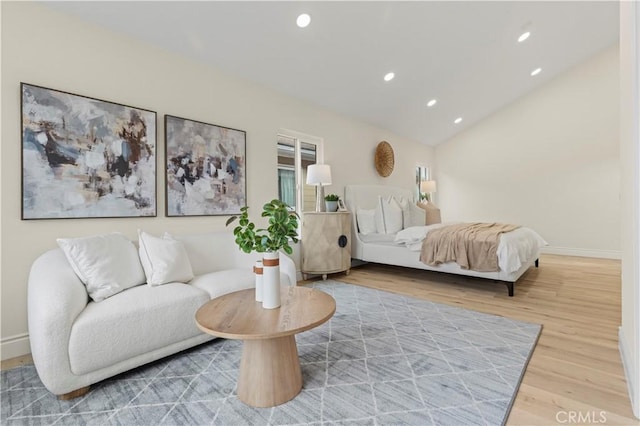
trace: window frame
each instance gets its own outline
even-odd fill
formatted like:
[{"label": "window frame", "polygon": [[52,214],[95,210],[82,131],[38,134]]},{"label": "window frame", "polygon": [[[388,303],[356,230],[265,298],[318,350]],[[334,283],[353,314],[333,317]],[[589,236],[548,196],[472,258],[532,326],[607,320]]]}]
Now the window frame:
[{"label": "window frame", "polygon": [[[302,143],[307,144],[314,145],[316,154],[315,164],[324,164],[324,139],[320,137],[289,129],[282,128],[278,130],[276,137],[276,150],[279,137],[294,140],[294,159],[296,202],[295,210],[300,216],[303,212],[303,207],[304,197],[303,190],[305,182],[303,182],[302,155]],[[281,168],[278,162],[277,168]]]},{"label": "window frame", "polygon": [[[417,197],[416,201],[420,202],[421,200],[422,193],[420,189],[422,181],[426,181],[431,180],[431,167],[421,164],[416,164],[416,190],[415,194]],[[425,177],[423,179],[421,171],[422,168],[426,172],[424,173]]]}]

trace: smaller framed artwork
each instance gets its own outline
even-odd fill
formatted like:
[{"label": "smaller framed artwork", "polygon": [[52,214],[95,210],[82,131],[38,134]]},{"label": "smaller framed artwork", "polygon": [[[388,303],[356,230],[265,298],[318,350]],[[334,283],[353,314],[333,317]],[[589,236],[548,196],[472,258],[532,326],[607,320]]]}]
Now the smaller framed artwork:
[{"label": "smaller framed artwork", "polygon": [[22,220],[41,219],[143,217],[156,216],[156,112],[29,84],[21,83],[22,162]]},{"label": "smaller framed artwork", "polygon": [[338,211],[347,211],[344,201],[341,198],[337,200],[338,206]]},{"label": "smaller framed artwork", "polygon": [[234,129],[169,115],[165,115],[166,183],[166,213],[167,217],[188,216],[206,216],[239,214],[241,208],[246,205],[246,131]]}]

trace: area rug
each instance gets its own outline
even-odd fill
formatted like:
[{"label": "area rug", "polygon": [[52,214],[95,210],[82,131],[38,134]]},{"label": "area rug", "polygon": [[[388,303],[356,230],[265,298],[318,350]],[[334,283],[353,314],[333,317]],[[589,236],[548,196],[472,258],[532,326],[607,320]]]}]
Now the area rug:
[{"label": "area rug", "polygon": [[303,390],[294,400],[276,407],[261,409],[248,407],[236,398],[235,389],[241,351],[241,342],[218,339],[94,385],[86,396],[69,401],[59,401],[43,387],[32,364],[1,372],[1,424],[6,425],[100,425],[287,425],[291,424],[434,425],[499,425],[505,423],[522,377],[541,330],[541,326],[358,286],[328,280],[312,284],[316,288],[330,294],[338,301],[334,318],[322,326],[298,335],[297,339],[304,379]]}]

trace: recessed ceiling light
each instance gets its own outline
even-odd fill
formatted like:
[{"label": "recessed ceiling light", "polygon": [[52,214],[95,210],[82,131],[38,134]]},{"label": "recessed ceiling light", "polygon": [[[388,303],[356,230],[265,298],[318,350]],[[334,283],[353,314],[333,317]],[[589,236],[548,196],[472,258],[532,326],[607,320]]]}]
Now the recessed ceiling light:
[{"label": "recessed ceiling light", "polygon": [[531,33],[528,31],[520,35],[518,39],[518,42],[522,42],[529,38],[529,37]]},{"label": "recessed ceiling light", "polygon": [[541,68],[537,68],[531,72],[531,76],[534,76],[540,73],[541,72]]},{"label": "recessed ceiling light", "polygon": [[296,21],[297,25],[301,28],[303,28],[307,27],[310,23],[311,18],[310,17],[308,14],[302,14],[298,16]]},{"label": "recessed ceiling light", "polygon": [[432,99],[427,103],[427,107],[433,107],[437,102],[437,100],[436,99]]},{"label": "recessed ceiling light", "polygon": [[459,117],[455,119],[454,122],[456,124],[458,124],[463,121],[462,117]]},{"label": "recessed ceiling light", "polygon": [[389,72],[384,76],[384,80],[387,81],[387,82],[392,80],[395,76],[396,75],[392,72]]}]

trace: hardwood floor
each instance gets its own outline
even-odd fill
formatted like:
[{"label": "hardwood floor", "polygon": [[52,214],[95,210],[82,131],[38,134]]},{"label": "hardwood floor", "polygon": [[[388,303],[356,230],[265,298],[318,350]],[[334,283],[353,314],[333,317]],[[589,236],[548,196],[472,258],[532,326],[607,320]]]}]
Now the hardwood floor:
[{"label": "hardwood floor", "polygon": [[525,374],[507,424],[524,425],[577,424],[569,421],[569,415],[583,424],[639,425],[639,421],[633,416],[619,353],[617,339],[621,316],[620,262],[615,260],[543,255],[538,269],[532,267],[516,284],[514,298],[508,297],[505,285],[489,281],[404,268],[370,264],[352,269],[350,275],[337,274],[330,277],[341,281],[413,296],[451,305],[521,320],[543,324],[543,330]]},{"label": "hardwood floor", "polygon": [[33,364],[33,360],[30,354],[6,360],[0,362],[0,370],[6,370],[10,369],[24,365]]},{"label": "hardwood floor", "polygon": [[[506,286],[488,281],[411,269],[369,264],[352,269],[350,275],[334,274],[331,278],[350,283],[371,287],[516,319],[544,324],[542,333],[525,374],[507,424],[520,425],[577,424],[568,420],[571,414],[583,424],[638,425],[639,421],[632,414],[618,349],[617,336],[621,313],[620,262],[614,260],[542,255],[539,269],[531,268],[516,285],[514,298],[508,298]],[[31,360],[27,356],[2,362],[3,369]]]}]

